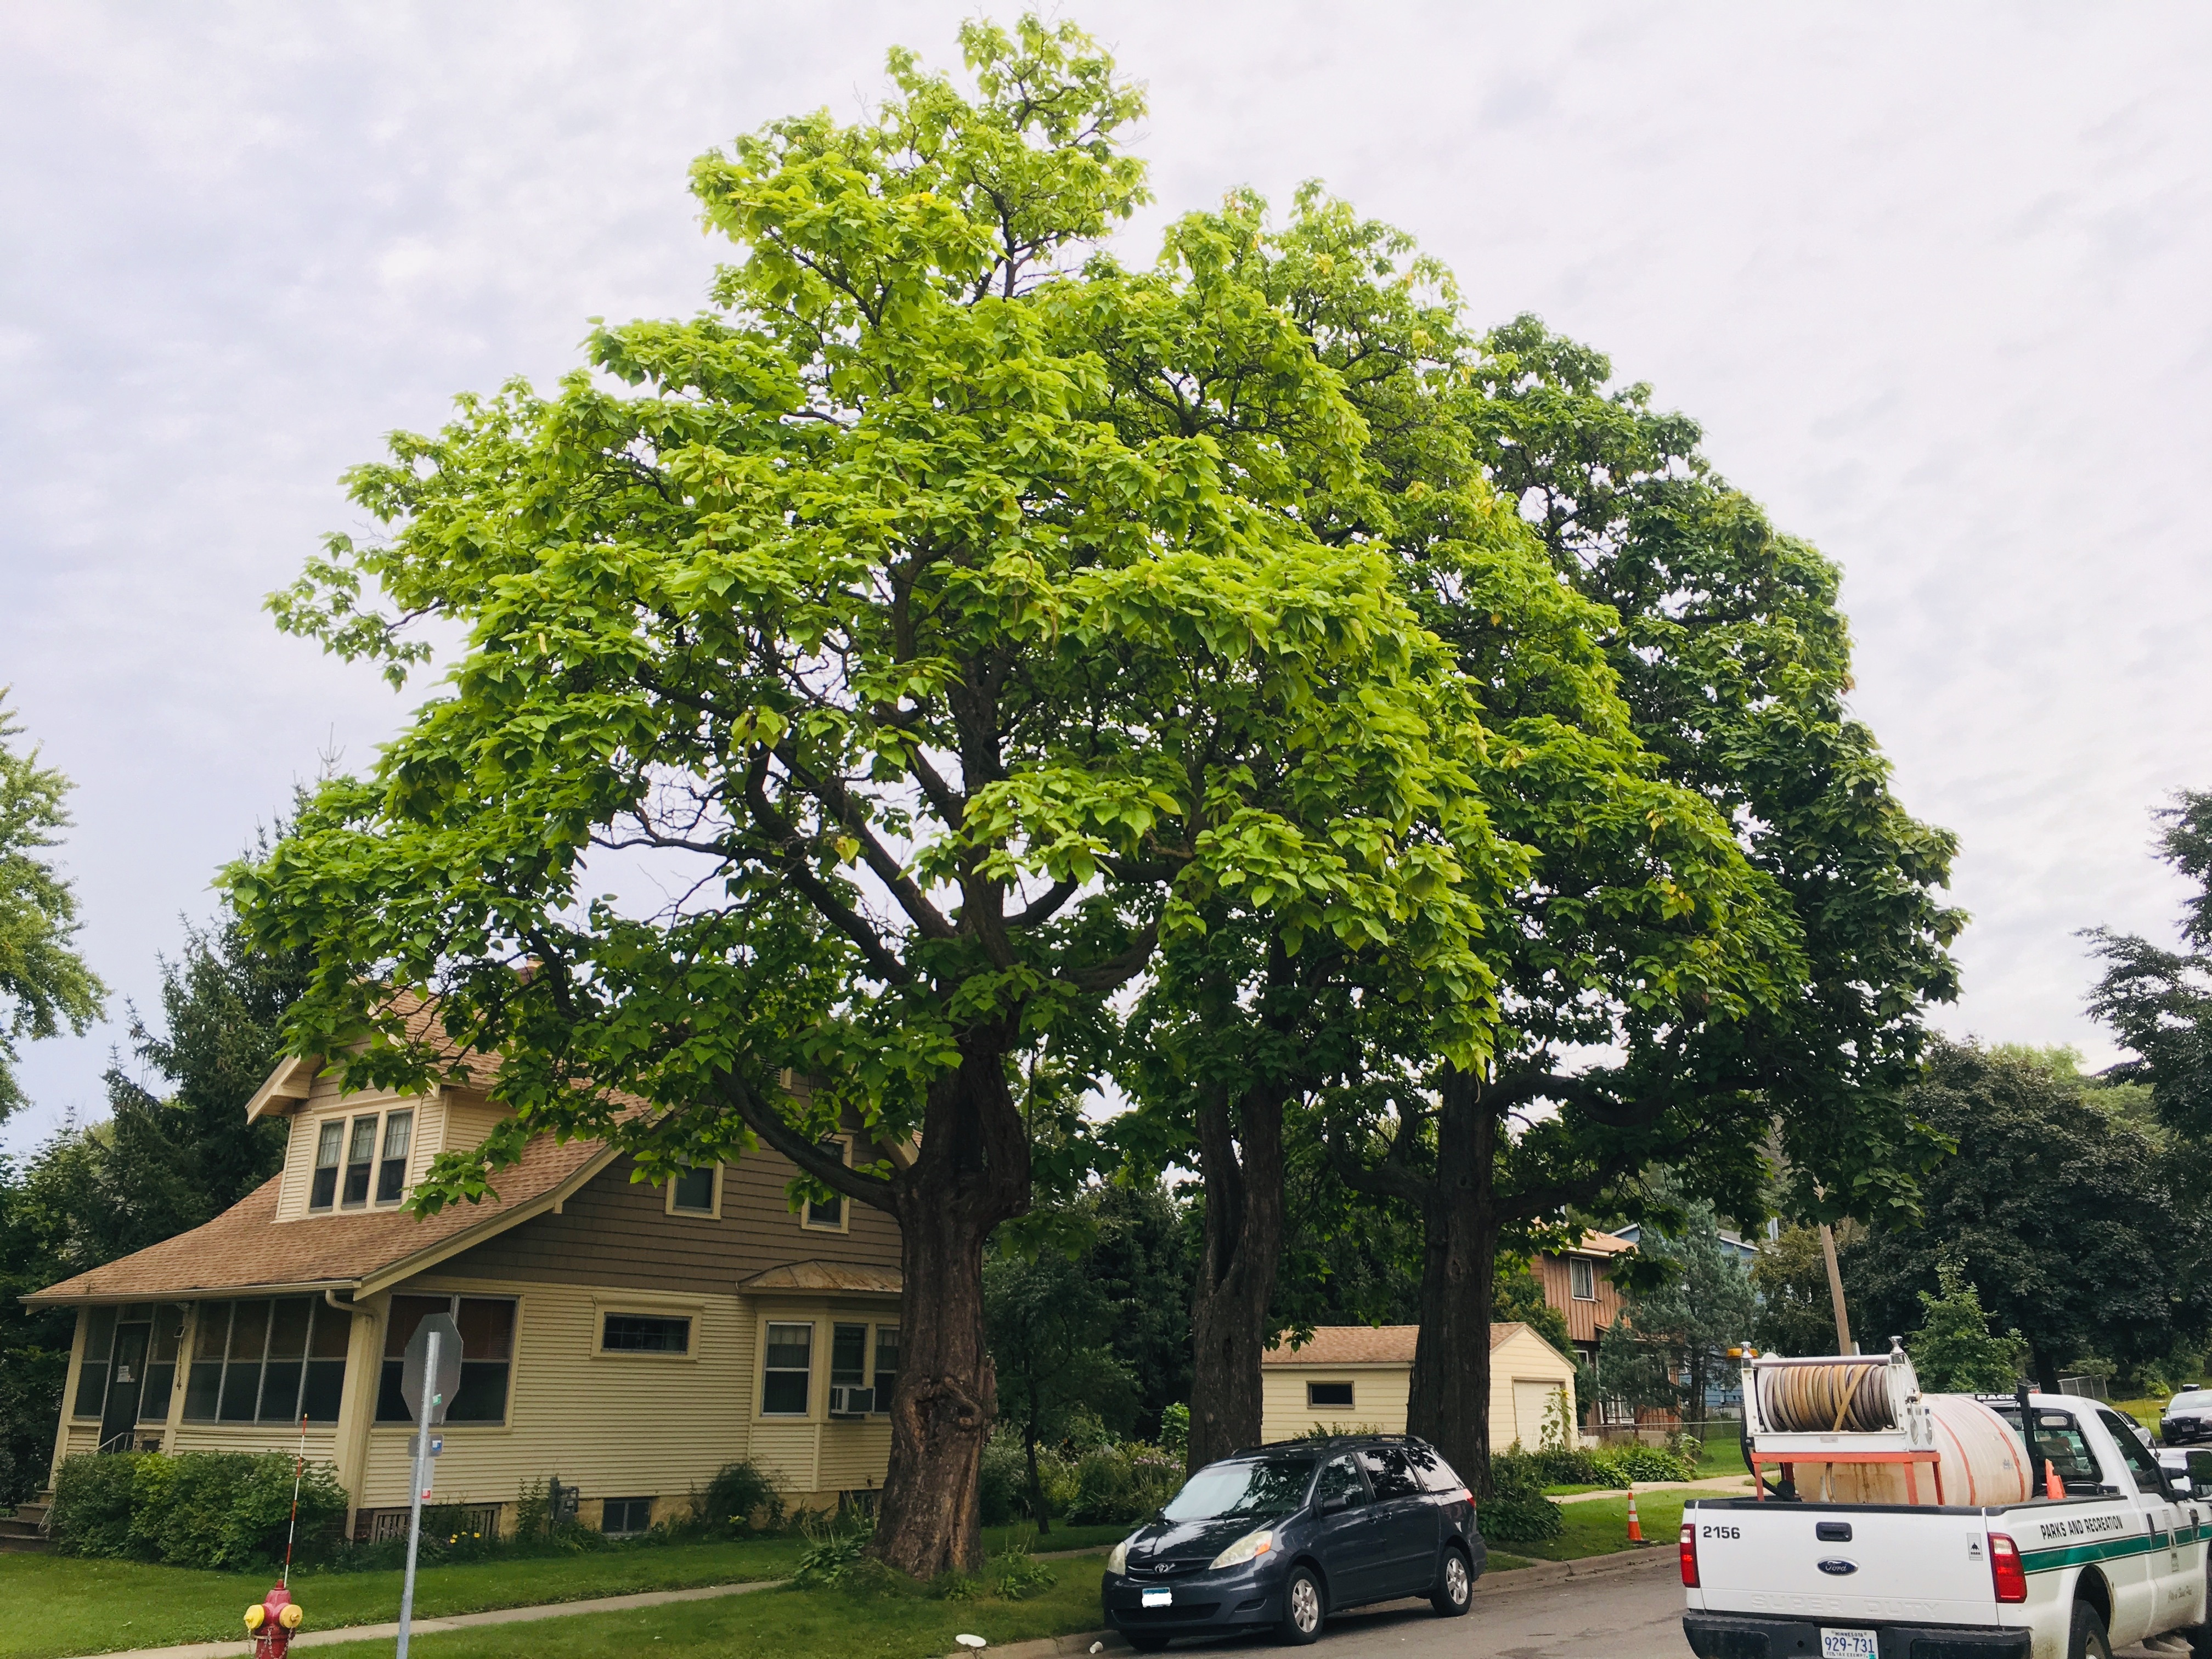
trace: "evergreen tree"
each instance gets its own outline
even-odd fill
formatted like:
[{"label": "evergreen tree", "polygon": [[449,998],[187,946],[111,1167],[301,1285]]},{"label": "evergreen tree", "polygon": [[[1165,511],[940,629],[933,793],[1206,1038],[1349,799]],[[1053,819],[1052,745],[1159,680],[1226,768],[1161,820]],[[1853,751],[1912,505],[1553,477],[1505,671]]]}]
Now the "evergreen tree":
[{"label": "evergreen tree", "polygon": [[1683,1206],[1681,1224],[1667,1234],[1646,1226],[1638,1251],[1667,1269],[1666,1277],[1656,1288],[1626,1298],[1625,1315],[1640,1338],[1667,1353],[1681,1407],[1690,1418],[1702,1419],[1713,1383],[1727,1375],[1730,1363],[1725,1350],[1750,1340],[1757,1310],[1750,1277],[1738,1257],[1721,1239],[1717,1219],[1711,1204],[1699,1201]]},{"label": "evergreen tree", "polygon": [[41,766],[37,749],[19,754],[8,741],[21,733],[0,700],[0,1121],[24,1104],[14,1069],[19,1042],[56,1036],[65,1027],[81,1035],[100,1014],[106,991],[73,946],[79,924],[75,893],[53,861],[40,855],[58,842],[58,832],[70,823],[63,803],[70,785],[59,771]]}]

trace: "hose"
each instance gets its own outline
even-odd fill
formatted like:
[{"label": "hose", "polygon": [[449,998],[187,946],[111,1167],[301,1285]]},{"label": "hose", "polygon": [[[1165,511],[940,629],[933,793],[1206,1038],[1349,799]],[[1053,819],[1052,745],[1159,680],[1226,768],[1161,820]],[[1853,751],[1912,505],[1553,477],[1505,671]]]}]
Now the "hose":
[{"label": "hose", "polygon": [[1838,1360],[1832,1364],[1778,1366],[1759,1374],[1759,1401],[1763,1419],[1775,1431],[1797,1433],[1875,1432],[1894,1428],[1884,1360]]}]

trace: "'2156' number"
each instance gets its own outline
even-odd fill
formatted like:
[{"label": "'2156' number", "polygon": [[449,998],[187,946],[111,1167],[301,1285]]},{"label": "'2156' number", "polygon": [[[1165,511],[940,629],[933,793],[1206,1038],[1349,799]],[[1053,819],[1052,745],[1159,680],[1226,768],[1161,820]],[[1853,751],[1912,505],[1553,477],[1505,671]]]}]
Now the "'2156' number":
[{"label": "'2156' number", "polygon": [[1707,1524],[1702,1527],[1700,1535],[1705,1538],[1717,1539],[1740,1540],[1741,1533],[1738,1527]]}]

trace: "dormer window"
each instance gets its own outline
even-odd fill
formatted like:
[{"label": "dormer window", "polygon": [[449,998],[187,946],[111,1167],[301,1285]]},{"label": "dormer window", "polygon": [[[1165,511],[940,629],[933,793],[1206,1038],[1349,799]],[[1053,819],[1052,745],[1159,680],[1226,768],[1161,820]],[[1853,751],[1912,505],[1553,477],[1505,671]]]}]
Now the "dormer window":
[{"label": "dormer window", "polygon": [[411,1137],[412,1111],[393,1111],[386,1116],[381,1158],[377,1176],[376,1200],[380,1203],[397,1202],[404,1194],[406,1168]]},{"label": "dormer window", "polygon": [[374,1115],[352,1119],[341,1201],[347,1207],[364,1206],[368,1200],[376,1139],[378,1120]]},{"label": "dormer window", "polygon": [[310,1209],[329,1209],[335,1204],[344,1127],[341,1121],[331,1120],[319,1126],[309,1204]]}]

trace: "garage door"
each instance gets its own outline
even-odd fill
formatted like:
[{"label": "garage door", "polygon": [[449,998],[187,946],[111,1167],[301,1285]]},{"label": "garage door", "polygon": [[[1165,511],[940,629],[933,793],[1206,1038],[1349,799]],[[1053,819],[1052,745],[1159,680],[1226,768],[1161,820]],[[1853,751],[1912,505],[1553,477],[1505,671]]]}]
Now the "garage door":
[{"label": "garage door", "polygon": [[1547,1422],[1553,1398],[1565,1393],[1562,1385],[1547,1380],[1539,1381],[1516,1380],[1513,1384],[1516,1433],[1522,1447],[1534,1450],[1543,1443]]}]

